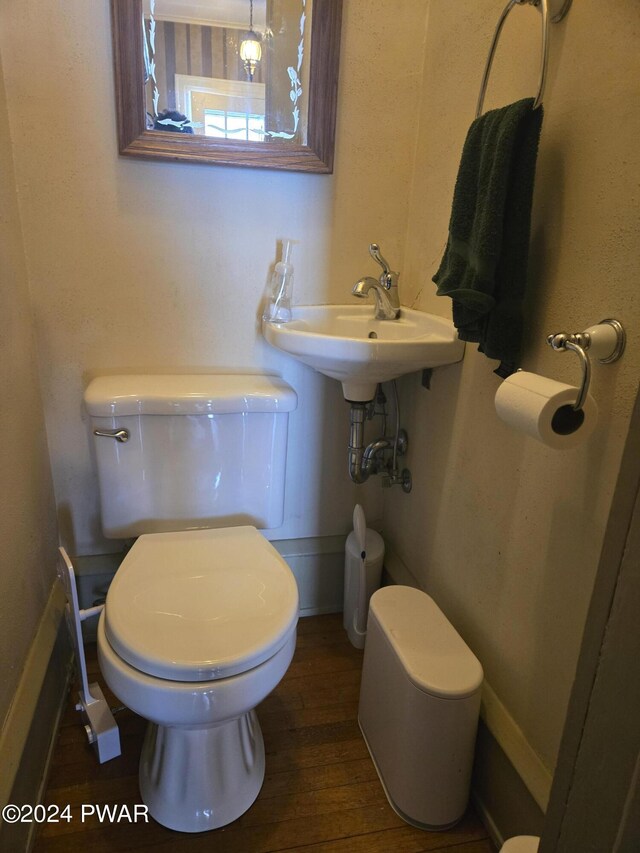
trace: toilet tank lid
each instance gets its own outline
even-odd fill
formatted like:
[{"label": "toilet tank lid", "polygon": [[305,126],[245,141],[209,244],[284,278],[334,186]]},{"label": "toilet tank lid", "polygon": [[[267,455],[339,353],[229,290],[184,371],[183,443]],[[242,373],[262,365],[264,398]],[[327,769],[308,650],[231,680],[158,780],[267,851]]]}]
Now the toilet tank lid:
[{"label": "toilet tank lid", "polygon": [[481,664],[431,597],[418,589],[394,584],[376,591],[370,600],[370,613],[374,615],[387,639],[410,679],[417,688],[433,696],[446,699],[462,699],[474,694],[481,686],[483,679],[483,670]]},{"label": "toilet tank lid", "polygon": [[297,407],[297,396],[293,388],[279,378],[268,375],[226,374],[188,374],[166,375],[113,375],[94,378],[87,387],[84,394],[84,402],[89,415],[96,417],[107,417],[133,415],[172,415],[225,414],[248,412],[264,412],[273,413],[290,412]]}]

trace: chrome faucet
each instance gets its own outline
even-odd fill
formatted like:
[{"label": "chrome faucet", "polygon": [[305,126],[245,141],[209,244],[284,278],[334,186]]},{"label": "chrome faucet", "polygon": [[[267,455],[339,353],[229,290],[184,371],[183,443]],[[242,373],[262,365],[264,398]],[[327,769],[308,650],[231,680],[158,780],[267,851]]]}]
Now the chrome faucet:
[{"label": "chrome faucet", "polygon": [[376,308],[375,319],[384,320],[394,320],[400,315],[400,308],[398,284],[399,273],[391,271],[390,267],[381,254],[379,245],[373,242],[369,247],[369,252],[372,258],[381,266],[383,271],[378,280],[369,276],[361,278],[353,287],[352,294],[360,298],[366,298],[372,289],[376,302]]}]

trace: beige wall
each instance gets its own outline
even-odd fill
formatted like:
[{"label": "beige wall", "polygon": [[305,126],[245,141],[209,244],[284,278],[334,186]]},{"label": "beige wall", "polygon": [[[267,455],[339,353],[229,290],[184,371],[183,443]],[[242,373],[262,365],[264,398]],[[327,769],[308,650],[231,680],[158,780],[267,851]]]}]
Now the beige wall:
[{"label": "beige wall", "polygon": [[53,582],[57,542],[53,498],[44,424],[35,359],[35,351],[20,222],[17,204],[3,75],[0,64],[0,228],[0,397],[0,497],[2,509],[0,516],[0,728],[3,723],[21,674],[28,651]]},{"label": "beige wall", "polygon": [[[531,303],[523,367],[564,381],[578,382],[577,358],[551,352],[544,342],[548,332],[582,329],[604,317],[619,317],[629,332],[628,350],[620,364],[594,367],[593,393],[601,410],[598,430],[584,446],[567,452],[553,451],[507,427],[495,417],[494,396],[500,380],[491,372],[494,365],[468,345],[463,364],[435,372],[431,393],[421,389],[417,376],[403,379],[401,391],[407,413],[414,491],[407,497],[393,490],[385,495],[383,532],[423,587],[435,597],[483,662],[488,680],[549,770],[554,766],[578,649],[640,367],[640,332],[638,194],[640,119],[637,84],[640,78],[639,9],[636,0],[603,5],[599,0],[577,0],[565,22],[552,30],[550,75],[538,165],[531,247]],[[431,278],[438,266],[446,238],[453,188],[464,136],[472,118],[488,45],[504,0],[465,3],[430,0],[419,136],[405,259],[403,302],[442,315],[450,315],[450,300],[435,296]],[[536,91],[539,14],[531,8],[516,8],[509,17],[500,45],[486,107],[503,104]]]},{"label": "beige wall", "polygon": [[[295,296],[298,302],[347,301],[352,283],[374,268],[366,249],[371,240],[380,240],[388,258],[401,264],[416,126],[404,120],[420,84],[420,69],[404,49],[407,40],[424,30],[425,0],[391,4],[375,0],[345,4],[336,173],[332,176],[136,161],[117,157],[108,1],[8,0],[2,4],[0,42],[5,59],[11,127],[16,137],[26,141],[16,149],[16,166],[35,314],[41,350],[42,379],[53,470],[63,538],[72,553],[92,553],[110,547],[101,540],[95,486],[80,398],[87,379],[94,371],[141,370],[269,369],[279,372],[299,391],[300,406],[292,420],[285,525],[276,532],[282,538],[347,532],[356,494],[347,477],[348,410],[337,385],[266,346],[257,329],[256,316],[278,237],[294,238]],[[374,518],[381,491],[376,484],[366,489]]]}]

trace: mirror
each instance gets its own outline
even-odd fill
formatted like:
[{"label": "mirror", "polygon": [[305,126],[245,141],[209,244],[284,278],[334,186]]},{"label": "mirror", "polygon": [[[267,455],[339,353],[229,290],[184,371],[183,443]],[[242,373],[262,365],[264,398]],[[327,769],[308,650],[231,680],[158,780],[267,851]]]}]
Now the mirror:
[{"label": "mirror", "polygon": [[333,157],[342,0],[112,0],[113,33],[120,154],[131,156],[329,173],[333,168]]}]

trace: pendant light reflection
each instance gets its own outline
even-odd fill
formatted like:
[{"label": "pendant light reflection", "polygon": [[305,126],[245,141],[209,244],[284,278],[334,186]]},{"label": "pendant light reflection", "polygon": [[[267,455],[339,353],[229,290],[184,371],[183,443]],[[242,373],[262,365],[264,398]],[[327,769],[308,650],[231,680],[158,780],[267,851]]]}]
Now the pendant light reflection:
[{"label": "pendant light reflection", "polygon": [[261,36],[253,30],[253,0],[250,0],[250,23],[249,31],[246,32],[240,46],[240,56],[243,61],[244,67],[250,82],[253,82],[254,75],[258,64],[261,59],[262,53]]}]

